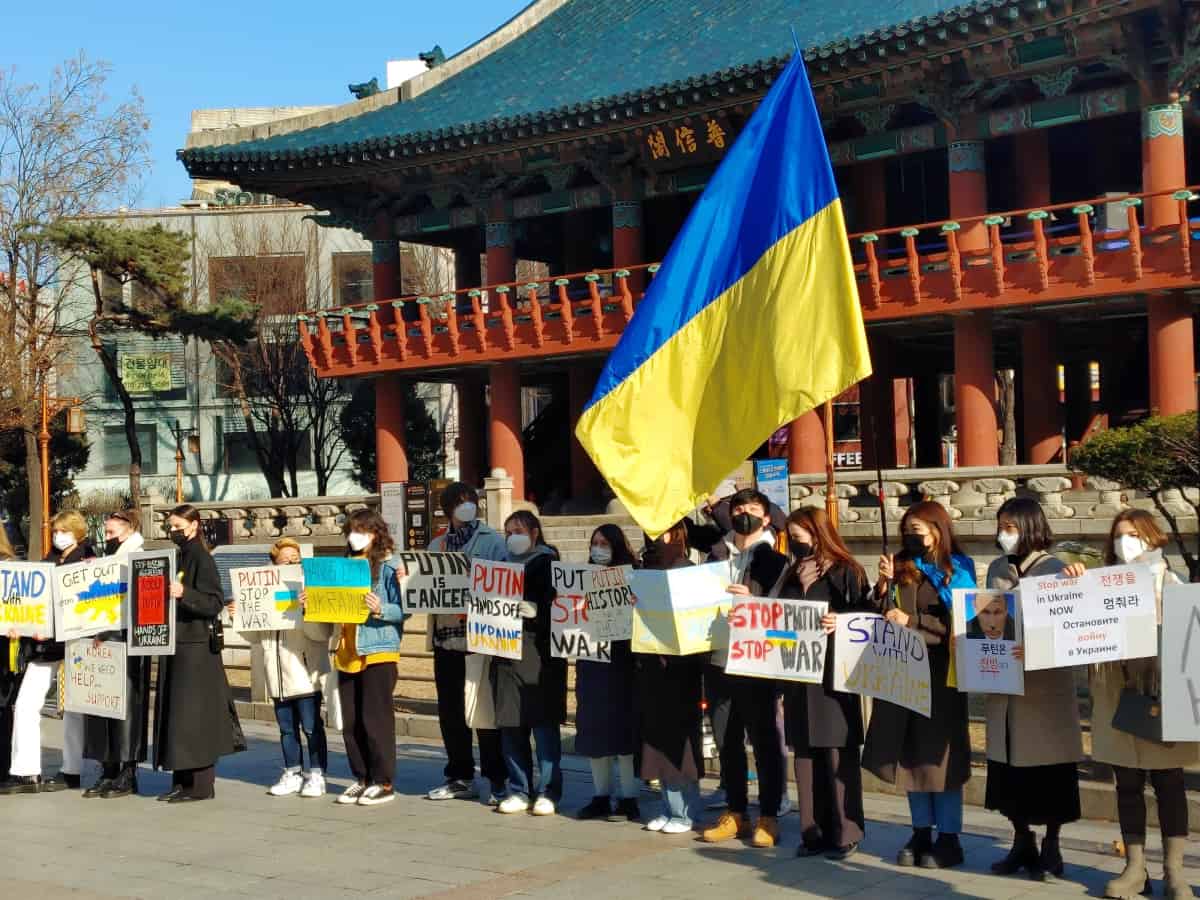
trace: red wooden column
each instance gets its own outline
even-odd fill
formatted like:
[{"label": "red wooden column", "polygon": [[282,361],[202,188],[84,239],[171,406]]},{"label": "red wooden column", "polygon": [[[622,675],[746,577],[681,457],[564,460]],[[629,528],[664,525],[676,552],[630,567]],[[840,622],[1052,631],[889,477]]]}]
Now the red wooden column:
[{"label": "red wooden column", "polygon": [[997,466],[999,462],[998,424],[995,405],[995,374],[991,315],[986,312],[975,312],[956,317],[954,323],[956,421],[958,438],[958,466]]},{"label": "red wooden column", "polygon": [[826,467],[824,423],[819,413],[814,409],[789,424],[788,456],[790,473],[807,475],[824,474]]},{"label": "red wooden column", "polygon": [[1014,138],[1014,154],[1019,163],[1020,175],[1017,181],[1017,204],[1019,208],[1026,209],[1040,208],[1049,205],[1051,200],[1050,163],[1049,158],[1048,129],[1034,129],[1018,133]]},{"label": "red wooden column", "polygon": [[569,381],[570,472],[571,497],[576,500],[584,499],[594,494],[600,476],[587,453],[574,434],[574,430],[595,388],[597,377],[597,372],[576,362],[569,371],[568,377]]},{"label": "red wooden column", "polygon": [[401,270],[399,244],[394,235],[391,218],[381,214],[376,218],[372,233],[372,250],[373,300],[377,302],[396,298],[401,295]]},{"label": "red wooden column", "polygon": [[483,430],[484,408],[484,395],[483,384],[474,378],[465,378],[457,383],[458,415],[458,438],[459,480],[475,486],[481,485],[484,475],[484,435]]},{"label": "red wooden column", "polygon": [[524,466],[521,419],[521,390],[519,369],[516,363],[507,362],[494,365],[490,371],[490,399],[489,418],[490,464],[492,469],[503,468],[513,480],[513,501],[524,500]]},{"label": "red wooden column", "polygon": [[375,420],[377,459],[377,480],[379,484],[408,481],[409,475],[405,433],[404,383],[399,375],[390,374],[379,377],[375,383]]},{"label": "red wooden column", "polygon": [[[950,218],[959,220],[987,214],[985,147],[984,141],[966,140],[951,143],[948,152]],[[964,224],[958,235],[958,245],[961,250],[978,250],[987,247],[987,230],[981,221],[969,225]]]},{"label": "red wooden column", "polygon": [[485,246],[487,269],[487,283],[492,284],[514,282],[516,278],[516,261],[513,230],[509,212],[507,198],[502,195],[494,195],[491,201],[485,235]]},{"label": "red wooden column", "polygon": [[1024,464],[1043,465],[1051,462],[1061,449],[1061,424],[1058,398],[1056,351],[1053,325],[1048,321],[1025,322],[1021,328],[1021,404],[1023,416],[1024,444]]}]

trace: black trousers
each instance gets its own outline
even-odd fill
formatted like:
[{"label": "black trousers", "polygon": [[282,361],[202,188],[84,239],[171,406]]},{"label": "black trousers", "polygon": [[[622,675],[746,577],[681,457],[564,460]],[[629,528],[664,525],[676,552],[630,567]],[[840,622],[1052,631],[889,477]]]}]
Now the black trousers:
[{"label": "black trousers", "polygon": [[1145,770],[1113,766],[1116,785],[1118,813],[1121,832],[1127,838],[1138,838],[1145,839],[1147,818],[1144,791],[1147,777],[1151,783],[1157,800],[1160,829],[1163,837],[1188,837],[1188,809],[1184,773],[1182,768],[1159,770]]},{"label": "black trousers", "polygon": [[783,787],[784,760],[776,722],[776,684],[770,680],[727,675],[719,667],[709,666],[705,672],[705,692],[711,713],[714,733],[718,746],[722,774],[729,810],[734,813],[744,814],[748,807],[748,759],[746,751],[747,734],[754,752],[759,782],[759,802],[761,815],[774,817],[778,814]]},{"label": "black trousers", "polygon": [[860,761],[861,753],[858,747],[844,748],[815,748],[795,755],[794,765],[803,843],[810,847],[844,847],[863,840],[865,826]]},{"label": "black trousers", "polygon": [[[476,775],[472,741],[472,731],[465,721],[465,653],[434,647],[434,674],[436,686],[439,725],[448,759],[443,775],[449,780],[472,781]],[[501,748],[500,731],[493,729],[482,729],[475,732],[479,745],[480,772],[496,788],[502,789],[508,776]]]},{"label": "black trousers", "polygon": [[6,703],[0,707],[0,780],[8,778],[11,765],[11,751],[14,722],[12,705]]},{"label": "black trousers", "polygon": [[338,686],[343,718],[343,739],[351,771],[358,781],[367,784],[392,784],[396,766],[396,743],[393,695],[397,679],[397,668],[393,662],[370,665],[356,673],[338,672]]}]

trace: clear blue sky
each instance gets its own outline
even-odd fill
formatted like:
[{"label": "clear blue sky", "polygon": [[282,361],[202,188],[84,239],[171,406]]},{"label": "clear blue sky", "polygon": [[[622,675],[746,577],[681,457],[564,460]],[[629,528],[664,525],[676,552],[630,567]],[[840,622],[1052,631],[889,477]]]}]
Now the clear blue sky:
[{"label": "clear blue sky", "polygon": [[91,58],[111,63],[110,95],[125,96],[134,85],[142,93],[151,127],[152,170],[145,175],[139,207],[171,206],[190,194],[190,183],[174,152],[183,145],[192,109],[246,106],[330,104],[352,100],[345,85],[377,78],[384,85],[386,60],[412,58],[439,43],[449,57],[496,28],[527,5],[529,0],[354,0],[350,2],[314,2],[310,0],[205,0],[199,3],[138,0],[99,4],[92,0],[4,0],[0,23],[4,35],[0,66],[15,67],[18,81],[44,83],[56,64],[82,50]]}]

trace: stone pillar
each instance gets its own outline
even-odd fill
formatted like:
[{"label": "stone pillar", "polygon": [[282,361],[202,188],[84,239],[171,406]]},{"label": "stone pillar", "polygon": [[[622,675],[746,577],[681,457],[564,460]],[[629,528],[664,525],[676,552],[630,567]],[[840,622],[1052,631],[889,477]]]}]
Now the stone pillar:
[{"label": "stone pillar", "polygon": [[[642,217],[642,202],[637,199],[625,199],[614,202],[612,209],[612,231],[613,267],[619,269],[639,265],[645,262]],[[631,273],[628,287],[636,299],[644,289],[644,272],[640,270]]]},{"label": "stone pillar", "polygon": [[[1179,102],[1145,107],[1142,120],[1143,192],[1177,190],[1187,186],[1184,141],[1183,115]],[[1145,219],[1147,227],[1157,227],[1178,223],[1178,203],[1169,194],[1146,202]]]},{"label": "stone pillar", "polygon": [[570,446],[570,476],[571,498],[577,501],[587,499],[595,493],[599,475],[586,451],[575,436],[574,430],[585,407],[590,399],[595,388],[597,377],[594,370],[577,362],[568,371]]},{"label": "stone pillar", "polygon": [[[985,157],[985,142],[976,140],[951,142],[948,151],[950,219],[961,220],[969,217],[985,215],[988,211]],[[981,221],[969,225],[965,224],[958,233],[958,245],[960,250],[979,250],[987,247],[987,230]]]},{"label": "stone pillar", "polygon": [[1150,405],[1153,415],[1172,415],[1196,410],[1194,322],[1190,299],[1179,292],[1161,296],[1147,297]]},{"label": "stone pillar", "polygon": [[514,282],[516,278],[516,261],[513,228],[506,198],[502,195],[497,195],[492,198],[485,235],[485,240],[488,284],[498,284]]},{"label": "stone pillar", "polygon": [[516,363],[499,363],[490,369],[490,398],[489,423],[490,465],[493,470],[503,468],[512,480],[513,498],[518,501],[524,500],[524,467],[521,419],[521,390],[519,369]]},{"label": "stone pillar", "polygon": [[956,317],[954,323],[955,396],[958,453],[957,465],[961,467],[980,466],[999,466],[998,426],[995,403],[995,374],[991,316],[985,312],[975,312]]},{"label": "stone pillar", "polygon": [[1061,449],[1061,425],[1057,390],[1056,351],[1053,327],[1049,321],[1025,322],[1021,327],[1021,405],[1024,436],[1024,464],[1043,465],[1051,462]]},{"label": "stone pillar", "polygon": [[485,466],[483,421],[484,417],[484,398],[483,385],[472,377],[460,381],[457,386],[458,414],[458,448],[460,481],[479,487],[486,472]]},{"label": "stone pillar", "polygon": [[377,483],[406,482],[410,478],[406,448],[404,394],[404,383],[400,376],[392,374],[379,377],[375,383],[375,396],[377,468]]},{"label": "stone pillar", "polygon": [[1014,138],[1014,154],[1019,166],[1020,176],[1017,180],[1017,206],[1023,209],[1043,208],[1051,203],[1051,178],[1047,129],[1034,129],[1018,133]]},{"label": "stone pillar", "polygon": [[826,448],[825,428],[821,415],[814,409],[790,423],[788,449],[789,471],[793,474],[813,475],[826,472]]}]

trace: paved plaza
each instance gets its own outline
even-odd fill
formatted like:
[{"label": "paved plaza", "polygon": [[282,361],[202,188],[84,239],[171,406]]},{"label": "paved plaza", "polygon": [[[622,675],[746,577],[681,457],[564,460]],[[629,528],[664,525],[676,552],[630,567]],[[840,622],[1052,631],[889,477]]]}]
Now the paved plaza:
[{"label": "paved plaza", "polygon": [[[799,828],[795,815],[785,818],[783,847],[761,852],[739,842],[713,848],[687,836],[652,835],[631,824],[575,821],[567,817],[591,797],[587,761],[568,757],[564,817],[499,816],[478,802],[435,802],[423,799],[424,791],[441,779],[442,755],[437,745],[406,741],[400,745],[396,802],[380,808],[340,807],[326,800],[274,799],[264,793],[279,773],[279,751],[272,729],[261,722],[246,722],[249,751],[221,762],[216,801],[178,806],[154,802],[151,796],[119,800],[85,800],[75,793],[0,798],[0,868],[5,872],[3,897],[29,900],[198,897],[323,898],[360,894],[385,897],[699,898],[826,897],[1050,898],[1096,896],[1121,863],[1110,848],[1118,830],[1112,823],[1075,824],[1065,831],[1066,879],[1052,886],[987,874],[987,867],[1006,849],[1008,833],[1002,818],[968,806],[965,867],[947,872],[898,869],[889,862],[908,836],[905,803],[895,798],[868,794],[868,835],[861,852],[844,864],[794,858]],[[331,792],[348,784],[348,771],[338,734],[331,734]],[[141,771],[142,793],[155,794],[168,784],[168,775]],[[48,763],[56,763],[61,723],[47,719]],[[1200,882],[1200,844],[1188,859],[1193,883]],[[643,793],[643,812],[656,808],[658,798]],[[1157,861],[1151,867],[1159,893],[1161,868]]]}]

